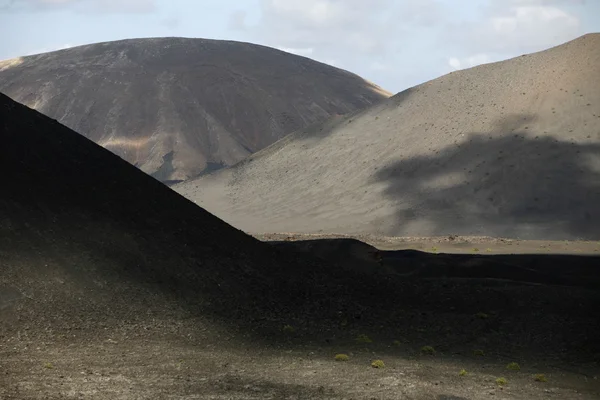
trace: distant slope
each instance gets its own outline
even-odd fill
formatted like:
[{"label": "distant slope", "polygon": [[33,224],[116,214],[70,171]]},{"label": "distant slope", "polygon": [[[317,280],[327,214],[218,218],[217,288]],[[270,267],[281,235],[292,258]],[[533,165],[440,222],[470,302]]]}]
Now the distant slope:
[{"label": "distant slope", "polygon": [[545,51],[449,74],[400,93],[386,101],[347,118],[332,119],[325,124],[296,132],[232,168],[177,186],[176,190],[240,229],[252,232],[309,232],[370,233],[415,236],[461,234],[547,239],[600,238],[600,34],[591,34]]},{"label": "distant slope", "polygon": [[345,114],[371,105],[392,95],[349,72],[305,58],[270,48],[241,42],[180,38],[151,38],[126,40],[88,45],[0,62],[0,92],[55,119],[108,149],[162,181],[183,180],[211,170],[236,163],[248,155],[269,145],[285,135],[313,123],[323,121],[332,115]]}]

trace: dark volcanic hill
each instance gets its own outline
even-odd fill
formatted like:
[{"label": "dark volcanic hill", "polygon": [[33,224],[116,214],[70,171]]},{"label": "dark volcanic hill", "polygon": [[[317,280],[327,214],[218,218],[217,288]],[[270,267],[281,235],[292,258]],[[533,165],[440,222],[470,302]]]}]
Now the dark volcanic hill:
[{"label": "dark volcanic hill", "polygon": [[[279,293],[272,283],[288,269],[282,265],[294,265],[294,258],[274,251],[271,247],[228,225],[103,148],[45,116],[0,94],[0,168],[6,173],[0,194],[0,311],[6,320],[33,321],[61,326],[94,324],[98,312],[105,312],[104,318],[126,318],[119,312],[142,309],[166,311],[173,296],[191,296],[188,304],[192,309],[202,303],[203,316],[226,305],[232,318],[249,301],[256,290]],[[310,270],[310,263],[305,258],[300,265]],[[141,304],[154,297],[153,304]],[[285,279],[276,285],[285,286]]]},{"label": "dark volcanic hill", "polygon": [[88,45],[0,62],[0,92],[55,119],[115,153],[161,181],[183,180],[225,165],[230,165],[267,146],[289,133],[334,115],[345,114],[368,106],[388,97],[389,93],[352,73],[302,57],[267,47],[240,42],[181,38],[151,38],[126,40]]},{"label": "dark volcanic hill", "polygon": [[316,321],[321,311],[327,315],[336,311],[328,306],[319,311],[324,292],[343,303],[345,290],[340,280],[353,274],[341,275],[306,256],[299,257],[294,252],[282,252],[233,228],[110,152],[57,122],[0,94],[0,168],[5,172],[0,199],[0,338],[11,337],[26,328],[31,336],[77,330],[79,338],[110,326],[111,331],[136,330],[143,326],[166,327],[177,331],[179,324],[192,321],[192,331],[214,319],[238,326],[250,323],[257,329],[266,324],[279,326],[302,314]]},{"label": "dark volcanic hill", "polygon": [[[217,320],[223,326],[279,329],[286,323],[303,319],[326,322],[342,308],[362,310],[351,305],[365,296],[357,295],[370,285],[363,273],[329,267],[329,263],[292,251],[281,251],[230,226],[112,153],[50,118],[0,94],[0,170],[5,172],[0,197],[0,338],[19,334],[26,326],[31,336],[75,330],[91,334],[105,327],[118,330],[150,325],[162,329],[161,321],[170,321],[174,330],[188,320],[193,331],[203,324]],[[370,290],[374,293],[389,284],[374,277]]]},{"label": "dark volcanic hill", "polygon": [[231,224],[247,232],[318,232],[356,234],[367,233],[401,236],[483,235],[530,239],[600,239],[600,34],[590,34],[548,50],[452,73],[402,92],[383,102],[353,115],[312,126],[290,135],[233,167],[175,186],[176,190]]}]

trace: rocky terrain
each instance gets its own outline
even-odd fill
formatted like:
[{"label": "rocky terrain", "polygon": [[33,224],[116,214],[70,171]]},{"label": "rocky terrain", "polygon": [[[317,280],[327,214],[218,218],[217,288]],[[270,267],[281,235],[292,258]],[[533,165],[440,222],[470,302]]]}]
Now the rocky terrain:
[{"label": "rocky terrain", "polygon": [[452,400],[507,399],[597,399],[600,394],[598,357],[600,350],[597,328],[600,299],[600,282],[597,277],[598,258],[588,255],[452,255],[410,250],[382,251],[354,239],[260,241],[226,224],[125,161],[50,118],[0,95],[0,167],[4,173],[0,204],[0,399],[130,399],[163,398],[217,399],[375,399]]}]

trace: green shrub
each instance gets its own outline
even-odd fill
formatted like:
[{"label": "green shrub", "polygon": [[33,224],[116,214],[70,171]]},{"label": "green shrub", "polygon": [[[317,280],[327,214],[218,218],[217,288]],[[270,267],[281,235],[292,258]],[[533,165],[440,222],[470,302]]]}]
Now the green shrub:
[{"label": "green shrub", "polygon": [[510,362],[512,363],[507,364],[506,369],[514,371],[519,371],[521,369],[519,364],[515,362]]},{"label": "green shrub", "polygon": [[421,349],[421,353],[431,355],[435,354],[436,351],[435,350],[432,346],[423,346]]},{"label": "green shrub", "polygon": [[534,380],[538,382],[547,382],[547,379],[544,374],[537,374],[534,376]]},{"label": "green shrub", "polygon": [[295,332],[295,328],[293,326],[289,325],[285,325],[284,327],[283,325],[282,331],[286,333],[293,333]]},{"label": "green shrub", "polygon": [[335,356],[335,360],[338,361],[347,361],[349,360],[349,356],[345,354],[336,354]]},{"label": "green shrub", "polygon": [[399,340],[394,340],[393,343],[394,346],[401,346],[402,344],[403,343]]},{"label": "green shrub", "polygon": [[374,360],[373,362],[372,360],[371,366],[374,368],[384,368],[385,366],[384,362],[381,360]]},{"label": "green shrub", "polygon": [[48,362],[46,362],[43,366],[45,367],[43,368],[49,369],[53,369],[54,367],[52,363]]},{"label": "green shrub", "polygon": [[485,355],[484,351],[480,349],[477,349],[473,351],[473,354],[476,356],[483,356]]},{"label": "green shrub", "polygon": [[372,343],[372,340],[365,334],[360,334],[355,339],[357,343],[365,344],[370,343]]},{"label": "green shrub", "polygon": [[467,375],[469,373],[464,369],[463,369],[459,372],[459,376],[461,376],[462,377]]},{"label": "green shrub", "polygon": [[499,378],[497,378],[495,382],[496,382],[497,385],[502,386],[506,385],[508,382],[505,378],[501,377]]},{"label": "green shrub", "polygon": [[481,319],[485,319],[489,318],[489,315],[483,312],[479,312],[474,315],[477,318]]}]

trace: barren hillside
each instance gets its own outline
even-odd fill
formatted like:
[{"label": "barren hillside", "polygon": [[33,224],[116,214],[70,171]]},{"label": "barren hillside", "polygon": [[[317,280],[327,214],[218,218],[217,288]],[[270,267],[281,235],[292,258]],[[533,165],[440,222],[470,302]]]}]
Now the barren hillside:
[{"label": "barren hillside", "polygon": [[294,133],[231,168],[176,186],[176,190],[226,221],[247,232],[366,233],[400,236],[479,235],[537,239],[600,238],[600,34],[590,34],[548,50],[452,73],[402,92],[382,103],[348,117],[333,119]]},{"label": "barren hillside", "polygon": [[389,97],[389,93],[353,74],[309,59],[262,46],[239,42],[201,39],[173,38],[153,38],[116,41],[88,45],[0,62],[0,91],[15,100],[46,114],[108,149],[162,181],[183,180],[239,161],[248,155],[269,145],[285,135],[331,116],[352,112]]},{"label": "barren hillside", "polygon": [[[597,258],[591,257],[427,255],[417,252],[386,252],[383,257],[373,258],[374,248],[358,241],[268,244],[253,239],[216,218],[110,152],[43,115],[0,94],[0,170],[4,171],[0,200],[0,399],[124,399],[189,398],[212,400],[313,399],[383,398],[388,399],[488,399],[491,394],[518,399],[546,400],[550,391],[560,398],[597,399],[599,391],[597,358],[600,347],[597,334],[598,306]],[[506,371],[505,364],[518,361],[523,371]],[[548,383],[535,382],[531,374],[548,375]],[[386,368],[371,368],[374,359],[383,358]],[[347,363],[334,360],[337,353],[348,353]],[[494,380],[505,375],[508,383],[500,388]],[[470,371],[465,379],[457,373],[465,367]]]}]

